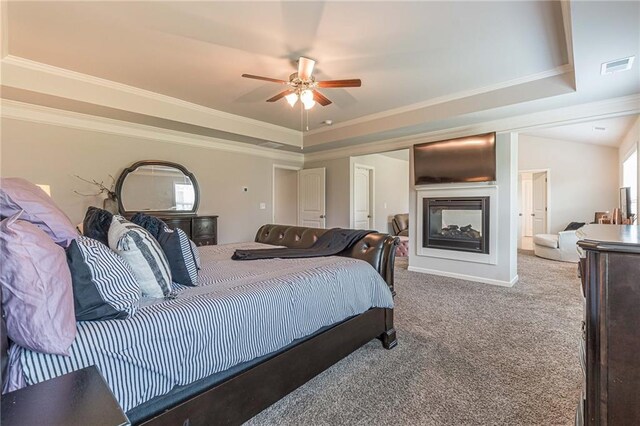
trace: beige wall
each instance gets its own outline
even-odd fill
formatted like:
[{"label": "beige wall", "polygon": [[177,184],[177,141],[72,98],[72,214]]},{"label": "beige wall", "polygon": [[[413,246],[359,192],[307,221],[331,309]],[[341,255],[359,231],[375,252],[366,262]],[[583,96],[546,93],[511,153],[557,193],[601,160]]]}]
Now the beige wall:
[{"label": "beige wall", "polygon": [[350,179],[349,174],[349,157],[344,158],[305,163],[304,168],[309,169],[313,168],[324,167],[326,171],[326,228],[338,227],[349,228],[349,183]]},{"label": "beige wall", "polygon": [[[640,115],[638,117],[623,139],[619,148],[619,159],[618,163],[619,171],[619,186],[623,187],[623,164],[633,152],[635,149],[640,154]],[[637,156],[638,166],[638,171],[640,171],[640,155],[639,155]],[[640,188],[640,174],[639,172],[637,177],[638,183],[638,188]]]},{"label": "beige wall", "polygon": [[618,206],[618,188],[619,172],[617,148],[542,138],[525,135],[519,135],[519,170],[550,169],[550,232],[554,233],[563,230],[571,221],[592,222],[596,211],[609,211]]},{"label": "beige wall", "polygon": [[298,171],[280,168],[274,168],[274,223],[288,225],[297,225],[298,195]]},{"label": "beige wall", "polygon": [[387,233],[392,233],[391,220],[394,214],[408,213],[409,209],[409,161],[395,158],[380,154],[373,154],[371,155],[359,156],[351,157],[351,164],[360,164],[374,167],[375,196],[374,207],[375,230]]},{"label": "beige wall", "polygon": [[[274,160],[263,157],[125,136],[83,130],[4,118],[2,122],[2,139],[0,149],[0,175],[23,177],[35,183],[51,185],[51,196],[76,224],[81,222],[88,205],[101,206],[102,200],[97,197],[85,197],[75,194],[74,190],[90,194],[95,188],[73,177],[78,175],[88,179],[109,182],[109,175],[118,176],[122,169],[136,161],[152,159],[173,161],[182,164],[195,174],[200,186],[201,201],[198,213],[219,215],[219,242],[224,243],[253,240],[258,227],[272,220],[272,189],[273,163],[286,164],[284,160]],[[258,209],[261,202],[266,204],[266,210]],[[248,193],[241,190],[243,186],[249,187]]]},{"label": "beige wall", "polygon": [[[349,228],[351,224],[351,197],[352,187],[351,173],[353,164],[357,163],[375,167],[375,203],[374,207],[375,229],[381,232],[390,232],[389,218],[394,214],[408,212],[409,182],[409,162],[379,154],[368,155],[305,163],[305,169],[320,167],[326,168],[326,195],[327,227],[342,227]],[[386,201],[387,209],[383,208]]]}]

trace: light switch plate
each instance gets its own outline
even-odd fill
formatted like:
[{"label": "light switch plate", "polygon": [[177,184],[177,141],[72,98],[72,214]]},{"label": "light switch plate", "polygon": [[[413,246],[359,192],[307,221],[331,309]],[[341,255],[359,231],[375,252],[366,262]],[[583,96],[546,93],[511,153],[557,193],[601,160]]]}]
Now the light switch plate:
[{"label": "light switch plate", "polygon": [[266,203],[262,202],[264,203],[260,203],[260,208],[261,210],[265,210],[266,208]]}]

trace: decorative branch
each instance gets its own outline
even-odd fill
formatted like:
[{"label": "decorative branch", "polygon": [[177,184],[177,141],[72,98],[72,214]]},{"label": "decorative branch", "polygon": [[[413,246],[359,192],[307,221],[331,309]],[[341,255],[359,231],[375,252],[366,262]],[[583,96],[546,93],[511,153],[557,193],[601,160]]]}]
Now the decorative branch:
[{"label": "decorative branch", "polygon": [[109,188],[104,185],[104,181],[99,182],[94,179],[90,180],[84,178],[77,175],[73,175],[82,181],[90,184],[96,186],[99,190],[99,192],[92,194],[87,194],[79,192],[74,190],[74,194],[75,193],[82,196],[90,197],[88,196],[94,197],[103,194],[107,194],[107,198],[115,199],[116,195],[114,191],[115,182],[115,178],[111,175],[109,175],[112,181],[111,187]]}]

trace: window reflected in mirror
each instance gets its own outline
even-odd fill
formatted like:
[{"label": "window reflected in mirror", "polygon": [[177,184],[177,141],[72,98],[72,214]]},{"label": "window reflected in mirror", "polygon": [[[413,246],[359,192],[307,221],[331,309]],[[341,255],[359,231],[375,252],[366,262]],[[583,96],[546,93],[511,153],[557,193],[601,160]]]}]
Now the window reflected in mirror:
[{"label": "window reflected in mirror", "polygon": [[125,211],[161,211],[188,212],[194,209],[196,194],[195,188],[190,178],[177,168],[164,165],[142,165],[126,175],[123,182],[120,198]]}]

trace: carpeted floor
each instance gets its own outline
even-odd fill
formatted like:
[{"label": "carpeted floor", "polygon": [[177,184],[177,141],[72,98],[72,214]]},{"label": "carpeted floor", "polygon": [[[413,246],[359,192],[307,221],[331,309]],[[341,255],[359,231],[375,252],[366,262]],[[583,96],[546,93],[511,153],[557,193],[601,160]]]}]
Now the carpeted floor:
[{"label": "carpeted floor", "polygon": [[577,353],[582,305],[575,265],[541,259],[522,251],[518,261],[520,281],[511,289],[422,274],[407,271],[406,257],[397,262],[395,323],[400,344],[391,351],[384,350],[378,340],[371,342],[249,421],[250,425],[368,425],[572,425],[580,388],[580,368]]}]

